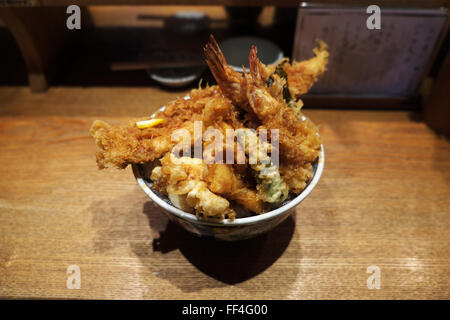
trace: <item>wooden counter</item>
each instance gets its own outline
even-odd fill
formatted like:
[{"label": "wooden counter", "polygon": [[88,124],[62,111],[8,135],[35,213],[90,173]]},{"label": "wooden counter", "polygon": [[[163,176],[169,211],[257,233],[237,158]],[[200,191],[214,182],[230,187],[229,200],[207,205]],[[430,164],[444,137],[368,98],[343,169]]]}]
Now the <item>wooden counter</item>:
[{"label": "wooden counter", "polygon": [[[131,117],[150,114],[167,101],[186,92],[169,92],[154,88],[51,88],[46,94],[32,95],[26,87],[0,87],[0,298],[25,298],[238,299],[303,299],[327,298],[450,299],[450,141],[436,135],[414,114],[403,111],[372,111],[304,110],[319,125],[324,141],[326,158],[324,174],[316,189],[297,209],[293,217],[265,236],[241,243],[227,244],[192,237],[168,221],[163,212],[150,201],[137,185],[130,169],[97,171],[94,158],[96,147],[88,132],[91,122],[98,117],[117,124]],[[81,289],[68,289],[66,269],[71,265],[78,265],[81,271]],[[367,289],[367,267],[377,265],[381,271],[381,289]]]}]

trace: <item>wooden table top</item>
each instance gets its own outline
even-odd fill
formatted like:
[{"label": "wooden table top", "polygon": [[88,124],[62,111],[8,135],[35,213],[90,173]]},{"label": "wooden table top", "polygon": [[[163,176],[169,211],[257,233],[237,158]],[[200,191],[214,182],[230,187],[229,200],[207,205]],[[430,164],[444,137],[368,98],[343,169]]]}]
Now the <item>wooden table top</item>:
[{"label": "wooden table top", "polygon": [[[1,87],[0,96],[0,297],[25,298],[236,299],[361,299],[409,299],[450,298],[450,142],[436,135],[412,113],[401,111],[377,111],[304,110],[319,125],[324,139],[326,159],[324,174],[317,187],[297,209],[292,217],[265,236],[239,243],[223,243],[194,238],[168,221],[164,213],[151,202],[137,185],[130,169],[98,171],[94,161],[95,146],[88,130],[93,120],[99,118],[118,124],[130,117],[148,115],[168,101],[185,93],[154,88],[51,88],[48,93],[32,95],[25,87]],[[381,288],[372,290],[367,288],[367,267],[377,265],[381,273]],[[81,272],[80,290],[67,288],[67,267],[78,265]]]}]

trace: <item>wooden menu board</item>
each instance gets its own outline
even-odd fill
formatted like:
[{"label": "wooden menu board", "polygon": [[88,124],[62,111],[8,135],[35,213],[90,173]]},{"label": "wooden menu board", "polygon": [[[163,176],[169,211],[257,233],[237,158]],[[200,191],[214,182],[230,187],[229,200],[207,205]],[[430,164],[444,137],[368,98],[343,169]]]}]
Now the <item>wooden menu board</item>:
[{"label": "wooden menu board", "polygon": [[322,39],[328,44],[330,52],[330,58],[327,72],[322,76],[320,80],[311,90],[308,96],[327,96],[353,98],[357,99],[361,104],[361,98],[410,100],[417,95],[417,91],[423,77],[427,74],[446,25],[447,19],[447,9],[381,9],[381,29],[369,30],[366,25],[366,21],[370,15],[366,11],[366,7],[355,8],[339,7],[325,5],[323,6],[300,6],[298,10],[298,16],[294,43],[293,58],[297,60],[309,59],[312,55],[312,50],[315,45],[315,39]]}]

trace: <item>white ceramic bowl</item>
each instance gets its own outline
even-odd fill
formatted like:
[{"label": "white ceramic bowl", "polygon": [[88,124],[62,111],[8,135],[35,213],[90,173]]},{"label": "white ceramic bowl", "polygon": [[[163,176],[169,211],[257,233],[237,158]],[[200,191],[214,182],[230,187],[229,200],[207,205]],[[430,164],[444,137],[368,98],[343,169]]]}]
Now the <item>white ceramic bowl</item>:
[{"label": "white ceramic bowl", "polygon": [[294,211],[293,208],[302,202],[316,186],[321,176],[324,166],[324,149],[322,144],[318,160],[315,162],[314,167],[313,177],[304,190],[298,195],[290,200],[286,200],[282,206],[269,212],[258,215],[242,218],[237,218],[233,221],[224,220],[219,222],[203,220],[190,213],[181,210],[172,205],[166,196],[159,194],[152,189],[152,181],[146,178],[144,172],[144,166],[133,164],[133,172],[138,184],[147,195],[158,205],[163,208],[169,219],[180,225],[188,231],[196,235],[201,236],[214,237],[215,239],[231,241],[247,239],[258,235],[268,231],[282,222]]},{"label": "white ceramic bowl", "polygon": [[182,77],[166,77],[158,75],[149,71],[148,72],[149,76],[154,80],[166,86],[171,87],[181,87],[186,86],[196,80],[201,72]]}]

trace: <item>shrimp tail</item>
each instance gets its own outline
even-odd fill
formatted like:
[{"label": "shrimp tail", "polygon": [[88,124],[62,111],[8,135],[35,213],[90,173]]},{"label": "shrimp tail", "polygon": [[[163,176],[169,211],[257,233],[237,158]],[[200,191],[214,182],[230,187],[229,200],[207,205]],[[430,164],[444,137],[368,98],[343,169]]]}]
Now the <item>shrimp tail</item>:
[{"label": "shrimp tail", "polygon": [[209,41],[203,49],[205,55],[205,59],[214,77],[218,83],[221,83],[227,81],[227,77],[226,68],[228,65],[224,56],[218,44],[213,35],[210,35]]},{"label": "shrimp tail", "polygon": [[252,80],[250,76],[247,72],[246,67],[245,69],[244,65],[242,65],[243,72],[243,76],[245,80],[246,86],[246,88],[251,81]]},{"label": "shrimp tail", "polygon": [[250,111],[247,100],[245,82],[241,74],[228,65],[224,55],[214,37],[211,34],[209,41],[204,48],[205,59],[213,75],[224,95],[231,100],[233,104],[241,108],[246,111]]},{"label": "shrimp tail", "polygon": [[260,62],[257,55],[257,47],[253,44],[249,54],[249,59],[250,73],[256,85],[263,86],[264,86],[264,82],[261,75],[260,64]]}]

